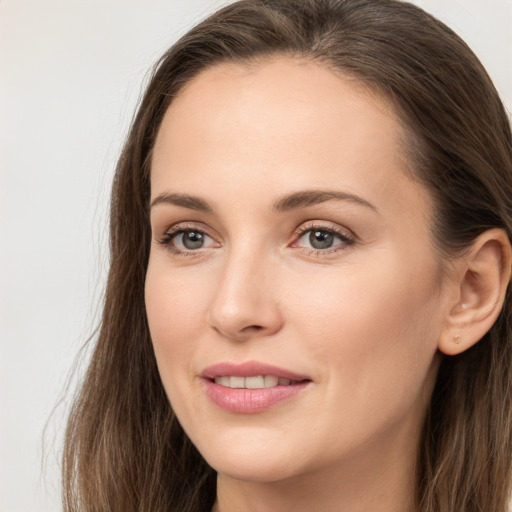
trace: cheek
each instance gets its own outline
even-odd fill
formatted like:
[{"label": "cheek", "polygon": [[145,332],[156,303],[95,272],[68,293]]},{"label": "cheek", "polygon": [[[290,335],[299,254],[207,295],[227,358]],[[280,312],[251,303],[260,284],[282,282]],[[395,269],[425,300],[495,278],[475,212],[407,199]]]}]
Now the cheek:
[{"label": "cheek", "polygon": [[384,254],[379,260],[379,266],[350,266],[329,275],[317,275],[313,281],[302,281],[292,296],[297,298],[293,304],[295,311],[288,316],[295,318],[294,334],[315,361],[322,362],[325,372],[322,378],[328,385],[331,398],[334,402],[342,400],[346,403],[345,415],[353,405],[352,414],[365,415],[364,409],[371,410],[373,416],[380,407],[388,408],[387,413],[392,414],[391,409],[412,406],[427,381],[434,359],[440,327],[435,277],[436,273],[431,264],[425,263],[421,275],[404,265],[395,256],[386,259]]},{"label": "cheek", "polygon": [[204,328],[207,317],[207,301],[208,293],[205,281],[196,276],[192,272],[174,271],[169,269],[169,265],[157,261],[153,263],[150,258],[145,287],[145,296],[147,317],[156,358],[165,385],[170,384],[170,375],[182,374],[184,372],[190,373],[188,366],[193,352]]},{"label": "cheek", "polygon": [[[369,344],[379,347],[390,336],[398,342],[429,322],[434,312],[436,294],[430,272],[424,272],[429,276],[408,275],[407,270],[397,265],[386,265],[382,262],[382,269],[359,266],[352,266],[315,275],[311,280],[297,280],[286,294],[290,299],[287,305],[296,312],[288,315],[292,321],[299,319],[306,330],[312,333],[311,337],[321,340],[335,340],[342,345],[349,342],[353,348]],[[318,343],[319,347],[325,346],[325,343]]]}]

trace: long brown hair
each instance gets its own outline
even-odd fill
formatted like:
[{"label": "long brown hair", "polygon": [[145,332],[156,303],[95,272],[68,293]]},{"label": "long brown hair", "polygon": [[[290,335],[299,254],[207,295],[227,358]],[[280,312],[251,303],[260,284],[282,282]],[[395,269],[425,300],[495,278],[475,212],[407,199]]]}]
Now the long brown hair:
[{"label": "long brown hair", "polygon": [[[459,37],[439,21],[409,3],[392,0],[241,0],[221,9],[187,33],[159,61],[138,110],[116,170],[111,201],[110,242],[110,267],[101,326],[89,367],[69,417],[63,459],[64,511],[180,512],[209,510],[215,498],[215,471],[207,465],[178,424],[163,389],[155,361],[145,313],[144,285],[150,242],[148,206],[151,152],[164,112],[183,86],[201,71],[222,61],[246,63],[272,55],[296,56],[313,60],[352,77],[393,101],[409,136],[402,146],[410,160],[414,175],[430,190],[437,206],[433,231],[440,258],[451,258],[469,245],[479,233],[497,226],[512,235],[512,140],[509,121],[494,86],[477,58]],[[504,512],[507,508],[512,468],[512,370],[511,297],[509,291],[499,320],[477,345],[458,356],[443,358],[424,427],[418,458],[416,496],[418,509],[424,512]]]}]

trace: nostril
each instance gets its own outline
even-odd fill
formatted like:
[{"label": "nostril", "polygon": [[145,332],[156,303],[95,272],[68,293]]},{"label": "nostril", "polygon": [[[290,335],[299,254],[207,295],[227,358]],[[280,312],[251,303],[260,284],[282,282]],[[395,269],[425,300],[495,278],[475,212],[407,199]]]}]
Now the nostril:
[{"label": "nostril", "polygon": [[252,326],[248,326],[244,329],[251,330],[259,331],[263,329],[263,327],[259,325],[250,325]]}]

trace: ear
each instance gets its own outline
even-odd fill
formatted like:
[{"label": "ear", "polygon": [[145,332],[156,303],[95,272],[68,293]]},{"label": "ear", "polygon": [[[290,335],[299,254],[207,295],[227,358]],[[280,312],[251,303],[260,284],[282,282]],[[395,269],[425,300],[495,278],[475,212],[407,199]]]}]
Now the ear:
[{"label": "ear", "polygon": [[492,229],[483,233],[475,240],[470,249],[461,259],[456,261],[453,268],[454,273],[450,282],[450,287],[454,292],[448,306],[444,324],[438,344],[439,350],[448,355],[455,355],[461,353],[479,341],[490,329],[498,317],[503,305],[506,291],[511,275],[512,253],[510,242],[505,232],[501,229]]}]

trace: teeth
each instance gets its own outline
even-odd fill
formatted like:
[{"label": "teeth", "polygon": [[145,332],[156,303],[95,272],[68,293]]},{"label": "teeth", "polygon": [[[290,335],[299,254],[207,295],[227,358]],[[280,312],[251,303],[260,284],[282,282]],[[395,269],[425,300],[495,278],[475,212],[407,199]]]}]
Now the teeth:
[{"label": "teeth", "polygon": [[270,375],[264,377],[264,386],[267,387],[273,387],[277,385],[278,385],[278,378],[274,376]]},{"label": "teeth", "polygon": [[229,378],[230,382],[229,387],[234,388],[244,388],[246,387],[245,382],[245,377],[232,376],[230,377]]},{"label": "teeth", "polygon": [[225,387],[230,387],[230,377],[226,376],[221,376],[223,377],[217,377],[215,380],[216,383],[221,385]]},{"label": "teeth", "polygon": [[246,388],[249,389],[258,389],[272,387],[279,385],[290,385],[295,382],[285,378],[281,378],[271,375],[267,375],[265,376],[252,376],[248,377],[230,376],[219,376],[214,379],[215,383],[225,387],[236,389]]},{"label": "teeth", "polygon": [[249,389],[259,389],[265,387],[264,377],[262,376],[255,376],[253,377],[246,377],[245,380],[245,387]]}]

